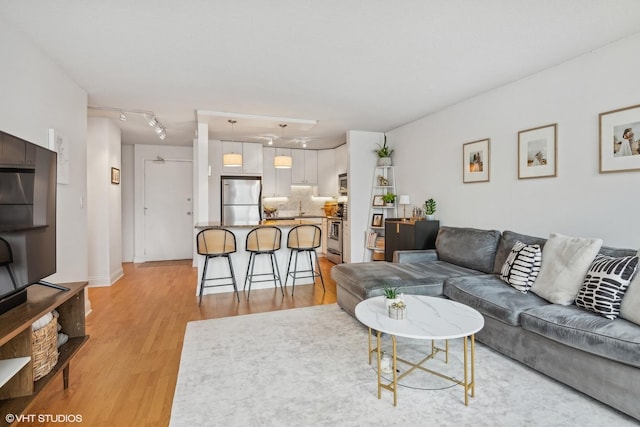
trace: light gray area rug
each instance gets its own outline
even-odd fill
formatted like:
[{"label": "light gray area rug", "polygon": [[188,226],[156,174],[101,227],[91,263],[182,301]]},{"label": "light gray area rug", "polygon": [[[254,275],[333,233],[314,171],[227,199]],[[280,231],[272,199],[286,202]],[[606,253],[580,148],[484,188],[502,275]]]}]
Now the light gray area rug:
[{"label": "light gray area rug", "polygon": [[[298,426],[319,425],[342,426],[385,425],[418,426],[441,425],[567,426],[572,425],[637,425],[635,421],[478,343],[476,347],[476,395],[465,408],[463,388],[457,385],[435,390],[417,389],[442,387],[434,377],[422,372],[409,375],[413,382],[398,389],[398,407],[393,407],[393,394],[383,389],[382,400],[377,398],[376,372],[367,360],[367,328],[333,304],[304,308],[193,322],[187,326],[170,421],[170,426]],[[451,340],[450,345],[450,362],[447,368],[462,375],[461,340]],[[406,356],[427,348],[426,343],[414,340],[401,340],[398,351]],[[433,363],[444,365],[442,353]]]}]

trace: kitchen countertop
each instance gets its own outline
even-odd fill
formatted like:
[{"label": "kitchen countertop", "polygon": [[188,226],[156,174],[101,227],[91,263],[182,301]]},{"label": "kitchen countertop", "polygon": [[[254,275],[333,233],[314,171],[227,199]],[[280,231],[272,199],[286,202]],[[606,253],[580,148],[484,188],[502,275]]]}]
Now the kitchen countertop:
[{"label": "kitchen countertop", "polygon": [[291,227],[304,224],[310,224],[309,219],[315,219],[326,218],[323,216],[303,216],[294,218],[299,218],[301,219],[287,218],[271,218],[260,221],[261,223],[241,225],[225,225],[218,221],[213,221],[195,224],[194,228],[198,229],[213,228],[253,228],[262,225],[276,225],[284,227],[291,226]]}]

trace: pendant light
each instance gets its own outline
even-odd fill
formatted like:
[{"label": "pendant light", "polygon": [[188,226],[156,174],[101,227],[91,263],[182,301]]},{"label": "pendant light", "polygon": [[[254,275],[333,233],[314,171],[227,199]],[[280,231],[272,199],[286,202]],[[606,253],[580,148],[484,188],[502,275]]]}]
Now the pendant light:
[{"label": "pendant light", "polygon": [[[243,158],[242,160],[242,154],[234,153],[233,151],[223,155],[223,166],[228,167],[242,167]],[[231,142],[234,142],[234,125],[237,121],[231,119],[227,121],[231,124],[232,129]]]},{"label": "pendant light", "polygon": [[[278,169],[287,169],[292,167],[292,157],[290,156],[275,156],[274,159],[274,167]],[[282,130],[282,139],[284,139],[284,128],[288,125],[283,123],[284,124],[279,124]]]}]

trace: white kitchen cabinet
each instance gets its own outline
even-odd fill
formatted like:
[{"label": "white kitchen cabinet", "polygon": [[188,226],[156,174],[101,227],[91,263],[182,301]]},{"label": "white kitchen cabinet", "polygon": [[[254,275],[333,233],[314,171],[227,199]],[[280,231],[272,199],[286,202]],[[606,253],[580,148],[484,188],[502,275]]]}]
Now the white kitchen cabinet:
[{"label": "white kitchen cabinet", "polygon": [[335,149],[336,167],[336,173],[339,174],[348,173],[348,158],[347,145],[343,144]]},{"label": "white kitchen cabinet", "polygon": [[263,197],[288,197],[291,193],[291,169],[276,169],[274,166],[274,160],[275,156],[291,156],[291,150],[287,149],[268,147],[263,147],[263,189],[262,191]]},{"label": "white kitchen cabinet", "polygon": [[316,150],[291,149],[292,157],[292,185],[317,185],[318,179],[318,155]]},{"label": "white kitchen cabinet", "polygon": [[243,160],[242,167],[222,167],[223,174],[242,174],[261,175],[263,170],[263,147],[261,143],[256,143],[229,141],[222,141],[222,147],[223,155],[231,153],[242,154]]},{"label": "white kitchen cabinet", "polygon": [[317,162],[318,168],[317,172],[318,180],[318,195],[323,196],[338,197],[338,175],[336,171],[336,153],[334,149],[328,149],[326,150],[317,150]]}]

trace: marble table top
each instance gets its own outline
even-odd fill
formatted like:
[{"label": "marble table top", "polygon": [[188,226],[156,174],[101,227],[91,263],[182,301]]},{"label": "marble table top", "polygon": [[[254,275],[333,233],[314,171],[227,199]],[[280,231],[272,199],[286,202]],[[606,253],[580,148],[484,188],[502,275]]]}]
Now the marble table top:
[{"label": "marble table top", "polygon": [[404,299],[407,306],[407,318],[400,320],[390,318],[386,309],[384,296],[370,298],[359,303],[355,309],[356,318],[366,326],[378,331],[401,337],[420,339],[451,339],[469,336],[481,330],[484,325],[484,318],[478,311],[466,305],[446,299],[433,297],[414,295],[404,295]]}]

